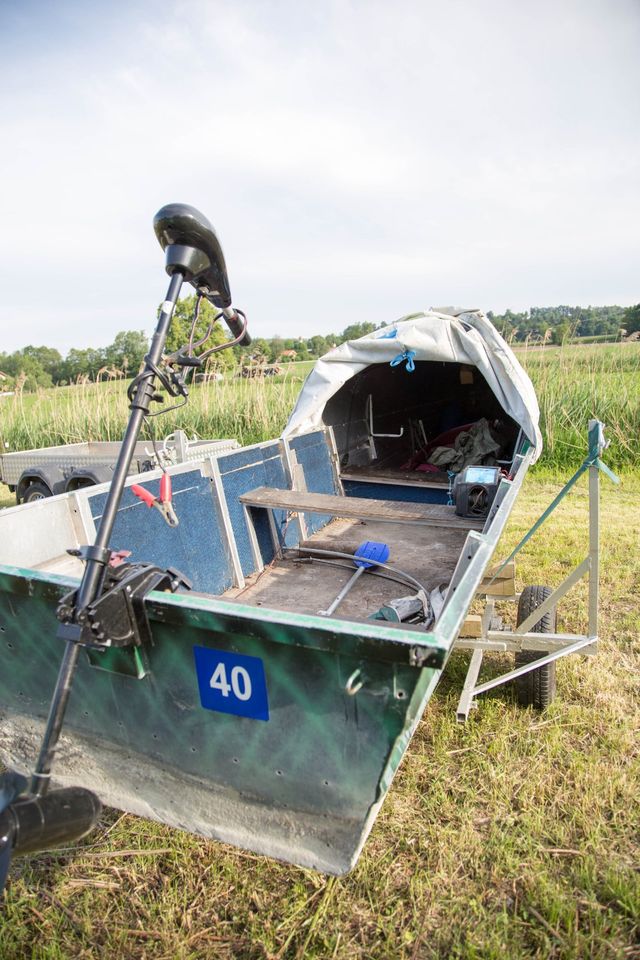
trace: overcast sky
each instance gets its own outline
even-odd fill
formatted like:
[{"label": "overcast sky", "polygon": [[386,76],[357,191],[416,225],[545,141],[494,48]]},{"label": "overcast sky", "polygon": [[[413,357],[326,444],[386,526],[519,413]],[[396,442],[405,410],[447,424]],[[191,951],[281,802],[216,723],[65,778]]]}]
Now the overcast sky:
[{"label": "overcast sky", "polygon": [[180,200],[201,209],[216,227],[225,251],[235,305],[246,310],[253,335],[310,336],[367,320],[379,323],[433,305],[456,304],[499,310],[563,304],[631,304],[640,301],[640,0],[314,0],[263,0],[81,3],[0,1],[1,268],[0,351],[41,344],[67,348],[106,345],[120,329],[151,329],[166,287],[163,255],[152,231],[152,216],[163,204]]}]

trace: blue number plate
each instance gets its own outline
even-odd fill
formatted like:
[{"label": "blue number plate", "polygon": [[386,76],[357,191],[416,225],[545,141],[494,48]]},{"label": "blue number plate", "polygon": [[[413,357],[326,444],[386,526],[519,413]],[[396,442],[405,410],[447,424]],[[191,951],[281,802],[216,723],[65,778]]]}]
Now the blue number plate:
[{"label": "blue number plate", "polygon": [[267,721],[269,717],[268,699],[263,661],[259,658],[226,651],[194,646],[194,654],[201,704],[206,709]]}]

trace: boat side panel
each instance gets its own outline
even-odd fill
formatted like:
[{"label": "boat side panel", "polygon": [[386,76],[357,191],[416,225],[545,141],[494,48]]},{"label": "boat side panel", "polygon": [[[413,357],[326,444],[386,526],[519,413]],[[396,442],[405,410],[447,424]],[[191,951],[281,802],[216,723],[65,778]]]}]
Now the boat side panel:
[{"label": "boat side panel", "polygon": [[[262,484],[269,485],[279,489],[286,489],[289,485],[282,448],[278,441],[263,446],[245,449],[221,458],[218,462],[223,490],[243,574],[247,576],[256,571],[256,566],[251,544],[251,535],[248,528],[244,509],[238,498],[243,494]],[[253,517],[253,525],[263,563],[270,563],[275,554],[273,540],[267,516],[261,511]],[[282,532],[287,519],[283,511],[278,511],[274,518],[277,530]]]},{"label": "boat side panel", "polygon": [[[130,486],[125,488],[117,515],[110,543],[113,550],[131,550],[131,561],[150,562],[162,568],[174,567],[190,579],[195,589],[212,594],[221,593],[233,584],[233,571],[220,530],[211,480],[198,469],[172,474],[173,503],[180,522],[176,528],[168,526],[159,512],[148,507],[133,494]],[[104,509],[107,493],[101,492],[94,495],[89,491],[87,495],[92,517],[97,526]],[[141,481],[156,497],[159,492],[159,480]]]},{"label": "boat side panel", "polygon": [[[313,493],[339,494],[331,454],[331,449],[325,430],[321,430],[289,439],[289,443],[304,471],[307,492]],[[322,514],[311,513],[306,516],[307,532],[310,536],[324,527],[333,518]]]},{"label": "boat side panel", "polygon": [[447,504],[449,497],[446,487],[439,489],[399,484],[369,482],[365,481],[355,481],[343,479],[344,492],[348,496],[404,502]]},{"label": "boat side panel", "polygon": [[[343,652],[338,641],[324,649],[283,641],[286,624],[261,622],[252,633],[250,620],[237,622],[232,633],[225,618],[192,607],[184,617],[186,598],[174,598],[173,614],[162,622],[152,609],[153,645],[145,651],[149,673],[141,680],[93,669],[82,655],[56,769],[59,778],[97,789],[107,802],[204,835],[216,837],[262,853],[336,873],[348,870],[361,846],[372,808],[381,802],[390,782],[390,762],[395,767],[408,742],[407,723],[413,727],[417,689],[419,702],[437,671],[378,659],[347,642]],[[56,634],[55,605],[65,586],[45,579],[20,581],[0,576],[0,641],[4,663],[0,683],[0,757],[26,767],[33,763],[61,653]],[[266,721],[205,709],[201,704],[193,651],[194,646],[261,659],[265,671],[270,720]]]}]

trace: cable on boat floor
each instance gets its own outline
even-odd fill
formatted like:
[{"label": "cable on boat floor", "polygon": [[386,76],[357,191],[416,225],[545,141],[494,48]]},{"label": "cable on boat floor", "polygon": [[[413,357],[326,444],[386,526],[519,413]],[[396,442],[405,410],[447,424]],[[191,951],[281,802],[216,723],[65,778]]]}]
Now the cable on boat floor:
[{"label": "cable on boat floor", "polygon": [[[467,530],[391,523],[339,519],[332,522],[305,542],[307,546],[352,554],[363,541],[370,540],[387,543],[390,548],[389,564],[419,580],[428,591],[450,579],[467,535]],[[326,609],[356,569],[345,560],[335,561],[345,564],[344,568],[319,562],[296,562],[292,559],[279,559],[258,575],[251,577],[243,590],[228,591],[223,598],[251,605],[310,614]],[[364,573],[338,608],[335,616],[364,620],[390,600],[415,593],[415,588]]]}]

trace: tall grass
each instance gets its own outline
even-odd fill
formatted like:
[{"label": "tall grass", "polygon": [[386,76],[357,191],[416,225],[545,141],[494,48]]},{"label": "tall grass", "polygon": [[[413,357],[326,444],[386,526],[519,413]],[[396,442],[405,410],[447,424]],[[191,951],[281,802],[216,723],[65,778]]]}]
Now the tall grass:
[{"label": "tall grass", "polygon": [[[89,384],[39,391],[35,394],[3,398],[0,402],[0,443],[4,450],[21,450],[76,442],[121,439],[129,413],[126,395],[126,385],[122,383]],[[278,435],[284,426],[300,388],[300,378],[286,377],[274,380],[230,380],[195,386],[191,391],[188,404],[150,421],[158,438],[179,428],[204,438],[237,438],[241,444],[256,442]],[[162,408],[155,405],[154,412]]]},{"label": "tall grass", "polygon": [[[640,344],[607,345],[517,348],[517,355],[532,379],[538,395],[545,447],[541,463],[553,469],[566,469],[576,465],[584,457],[586,421],[593,416],[605,422],[612,444],[606,460],[617,468],[632,467],[640,463]],[[90,440],[120,440],[128,415],[125,384],[120,381],[44,390],[36,394],[0,398],[0,444],[4,450],[20,450]],[[158,437],[178,429],[207,438],[237,438],[242,445],[278,436],[286,422],[300,388],[302,371],[293,369],[282,376],[259,380],[230,379],[193,387],[188,405],[152,421]]]},{"label": "tall grass", "polygon": [[541,415],[541,429],[545,443],[542,463],[550,467],[563,468],[574,465],[583,457],[585,444],[585,427],[588,419],[596,418],[605,423],[611,446],[607,453],[607,462],[618,468],[639,466],[640,462],[640,343],[599,346],[566,345],[561,347],[523,348],[515,352],[531,378],[539,400]]}]

